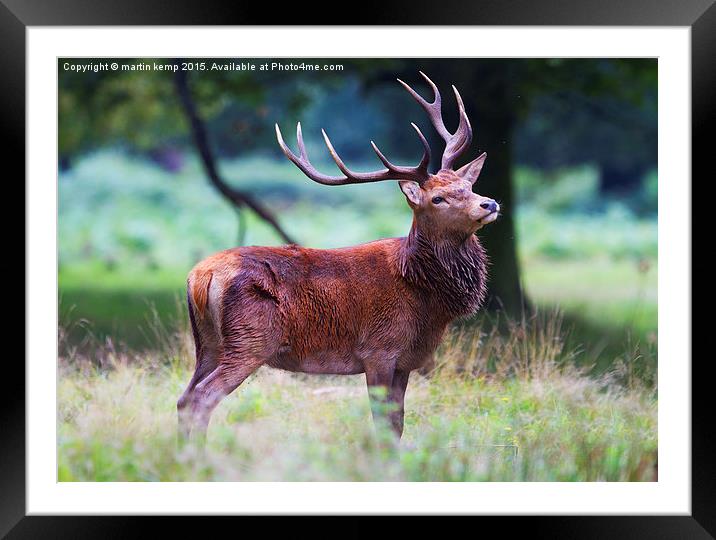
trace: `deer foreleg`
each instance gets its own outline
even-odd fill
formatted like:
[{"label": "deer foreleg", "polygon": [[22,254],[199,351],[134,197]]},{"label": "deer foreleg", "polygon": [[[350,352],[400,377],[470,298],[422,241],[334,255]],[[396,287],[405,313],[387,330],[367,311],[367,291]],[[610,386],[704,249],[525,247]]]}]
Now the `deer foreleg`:
[{"label": "deer foreleg", "polygon": [[402,436],[404,423],[404,400],[410,373],[410,371],[406,371],[396,370],[393,375],[389,398],[394,408],[389,414],[389,418],[393,429],[399,438]]},{"label": "deer foreleg", "polygon": [[374,422],[378,423],[387,417],[394,432],[400,437],[403,430],[404,408],[404,398],[409,376],[409,371],[396,370],[393,363],[383,363],[366,368],[366,379]]}]

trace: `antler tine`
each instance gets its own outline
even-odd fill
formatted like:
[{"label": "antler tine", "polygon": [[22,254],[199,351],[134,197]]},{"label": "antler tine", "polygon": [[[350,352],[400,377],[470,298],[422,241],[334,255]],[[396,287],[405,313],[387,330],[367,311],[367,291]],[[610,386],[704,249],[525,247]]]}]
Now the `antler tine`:
[{"label": "antler tine", "polygon": [[448,131],[443,121],[441,109],[441,96],[435,83],[424,73],[420,70],[421,75],[431,88],[434,94],[434,99],[432,103],[426,100],[402,80],[397,81],[403,86],[427,113],[434,127],[446,143],[441,162],[441,169],[448,169],[452,168],[456,159],[469,145],[472,139],[472,131],[461,96],[455,87],[452,87],[458,104],[460,119],[458,128],[454,134]]},{"label": "antler tine", "polygon": [[419,166],[427,175],[428,171],[428,168],[431,156],[430,147],[428,141],[419,128],[415,123],[411,123],[411,125],[415,130],[423,145],[424,150],[423,157]]},{"label": "antler tine", "polygon": [[313,167],[308,158],[299,122],[297,126],[297,140],[300,156],[296,156],[288,147],[284,141],[278,124],[276,124],[276,133],[278,142],[286,157],[311,179],[324,185],[338,185],[373,182],[387,180],[411,180],[420,183],[424,182],[429,174],[427,168],[430,159],[429,148],[427,141],[418,128],[414,126],[423,144],[424,152],[421,162],[415,167],[404,167],[392,165],[371,141],[373,146],[382,162],[386,165],[386,169],[366,173],[352,171],[348,168],[335,150],[325,131],[322,130],[323,137],[330,154],[337,166],[345,176],[332,176],[323,174]]},{"label": "antler tine", "polygon": [[[349,178],[360,179],[367,178],[367,175],[374,175],[377,173],[357,173],[350,170],[345,164],[335,150],[327,134],[323,128],[321,130],[324,140],[331,156],[339,169]],[[387,170],[385,171],[380,171],[380,173],[388,172]]]},{"label": "antler tine", "polygon": [[381,161],[387,169],[366,173],[351,171],[345,164],[335,150],[324,129],[322,133],[330,154],[339,169],[350,179],[359,182],[367,182],[390,179],[395,180],[412,180],[421,183],[427,179],[428,175],[427,165],[430,157],[427,141],[418,129],[419,135],[424,146],[424,154],[418,166],[414,167],[408,167],[393,165],[378,148],[372,140],[371,145]]},{"label": "antler tine", "polygon": [[446,141],[446,146],[442,160],[442,168],[447,169],[452,168],[455,161],[461,153],[465,151],[472,141],[472,129],[466,113],[463,101],[456,87],[452,85],[458,106],[459,112],[459,124],[455,134],[453,134],[449,141]]},{"label": "antler tine", "polygon": [[278,124],[275,125],[276,133],[278,142],[283,152],[289,160],[293,162],[306,176],[319,183],[327,185],[338,185],[343,184],[346,177],[326,175],[320,172],[312,166],[308,158],[302,136],[300,122],[297,125],[297,141],[301,157],[296,156],[287,146],[284,141]]},{"label": "antler tine", "polygon": [[302,135],[301,123],[297,122],[296,134],[297,138],[297,143],[299,150],[301,158],[307,160],[307,154],[304,143]]},{"label": "antler tine", "polygon": [[451,135],[445,126],[442,118],[441,109],[441,95],[437,87],[430,78],[421,71],[419,72],[432,89],[434,94],[434,98],[432,103],[427,101],[414,90],[406,83],[400,79],[398,81],[411,95],[426,112],[431,120],[434,127],[445,141],[451,136]]},{"label": "antler tine", "polygon": [[373,149],[383,164],[390,170],[406,176],[415,176],[416,171],[417,172],[426,179],[429,174],[428,168],[431,157],[429,143],[416,124],[410,123],[417,133],[423,146],[423,155],[420,163],[415,167],[403,167],[392,164],[379,149],[376,144],[372,141],[371,142]]}]

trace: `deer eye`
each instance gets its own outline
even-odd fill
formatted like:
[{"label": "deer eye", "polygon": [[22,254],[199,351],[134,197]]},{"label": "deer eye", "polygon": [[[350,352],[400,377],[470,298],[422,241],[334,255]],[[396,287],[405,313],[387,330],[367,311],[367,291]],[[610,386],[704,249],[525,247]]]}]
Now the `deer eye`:
[{"label": "deer eye", "polygon": [[437,196],[439,197],[435,197],[432,199],[432,203],[437,205],[437,204],[444,202],[444,198]]}]

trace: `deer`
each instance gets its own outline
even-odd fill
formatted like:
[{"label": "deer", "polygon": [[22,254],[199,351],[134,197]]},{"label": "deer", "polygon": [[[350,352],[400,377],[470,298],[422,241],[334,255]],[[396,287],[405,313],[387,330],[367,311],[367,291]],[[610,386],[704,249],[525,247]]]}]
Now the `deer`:
[{"label": "deer", "polygon": [[411,372],[429,364],[450,322],[478,311],[486,295],[488,257],[475,232],[497,219],[501,208],[496,201],[472,191],[488,155],[484,153],[457,169],[454,164],[472,142],[472,128],[458,90],[452,85],[459,111],[459,126],[452,134],[443,123],[441,95],[435,83],[420,71],[435,96],[429,103],[400,78],[399,82],[420,105],[445,144],[440,170],[433,174],[428,171],[432,150],[417,124],[411,124],[424,148],[422,158],[416,166],[394,166],[371,140],[372,148],[385,168],[371,172],[352,172],[338,155],[324,129],[324,142],[341,175],[321,174],[309,161],[299,122],[297,126],[298,156],[287,146],[277,123],[275,129],[278,143],[285,156],[311,180],[329,186],[396,180],[414,216],[407,237],[381,239],[355,246],[333,249],[316,249],[292,244],[275,247],[245,246],[221,251],[199,262],[187,276],[187,302],[196,355],[195,372],[177,403],[180,441],[195,436],[205,442],[210,416],[217,405],[262,366],[310,374],[365,375],[374,422],[385,417],[399,440],[403,434],[405,394]]}]

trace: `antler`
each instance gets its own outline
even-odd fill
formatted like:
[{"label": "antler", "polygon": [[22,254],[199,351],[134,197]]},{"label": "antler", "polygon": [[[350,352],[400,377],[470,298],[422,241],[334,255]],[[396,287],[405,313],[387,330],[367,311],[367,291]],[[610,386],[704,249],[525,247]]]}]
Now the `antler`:
[{"label": "antler", "polygon": [[442,158],[441,169],[452,169],[455,161],[459,156],[469,145],[472,139],[472,130],[461,96],[453,84],[452,88],[458,104],[460,117],[458,129],[453,135],[448,131],[443,121],[441,110],[441,96],[437,87],[426,74],[419,72],[433,90],[435,96],[433,102],[429,103],[424,99],[408,85],[398,78],[398,81],[413,97],[427,113],[436,130],[444,140],[446,144]]},{"label": "antler", "polygon": [[387,169],[370,172],[356,172],[349,170],[333,147],[325,131],[322,130],[323,137],[330,153],[337,166],[345,176],[336,176],[326,175],[318,171],[309,161],[303,140],[300,121],[297,125],[297,140],[300,156],[296,156],[288,147],[284,141],[278,124],[275,125],[278,142],[287,158],[293,162],[303,173],[316,182],[327,185],[339,185],[365,183],[387,180],[409,180],[423,183],[429,177],[428,168],[430,157],[430,150],[428,142],[420,130],[415,124],[410,123],[416,131],[423,145],[424,151],[423,156],[419,164],[414,167],[397,166],[390,162],[371,140],[371,144],[378,157]]}]

